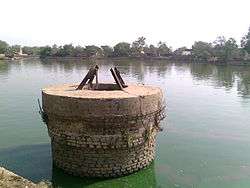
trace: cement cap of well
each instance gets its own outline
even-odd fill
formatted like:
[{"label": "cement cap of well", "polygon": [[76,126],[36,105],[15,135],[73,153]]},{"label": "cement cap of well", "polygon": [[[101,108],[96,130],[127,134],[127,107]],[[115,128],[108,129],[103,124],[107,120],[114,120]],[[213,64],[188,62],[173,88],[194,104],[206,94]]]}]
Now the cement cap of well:
[{"label": "cement cap of well", "polygon": [[103,99],[108,98],[106,99],[113,98],[130,98],[148,96],[161,94],[162,92],[160,88],[155,86],[142,85],[134,84],[129,84],[128,87],[127,87],[122,90],[92,90],[86,89],[80,90],[76,90],[77,85],[79,84],[65,84],[48,86],[48,87],[42,89],[42,92],[48,95],[63,96],[63,97],[78,98]]}]

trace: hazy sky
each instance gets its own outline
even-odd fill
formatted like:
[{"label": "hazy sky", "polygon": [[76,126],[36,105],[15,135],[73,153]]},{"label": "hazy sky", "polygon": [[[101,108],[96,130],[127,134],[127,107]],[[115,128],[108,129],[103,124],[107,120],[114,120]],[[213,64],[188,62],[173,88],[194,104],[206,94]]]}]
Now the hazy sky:
[{"label": "hazy sky", "polygon": [[0,0],[0,40],[4,40],[11,44],[34,45],[59,44],[72,43],[75,45],[87,45],[91,44],[100,45],[104,44],[113,45],[120,41],[131,42],[140,36],[145,36],[148,43],[156,44],[160,40],[175,48],[177,47],[186,46],[190,47],[194,41],[201,40],[210,42],[220,35],[228,37],[233,37],[239,41],[242,36],[246,33],[250,24],[250,0],[139,0],[38,0]]}]

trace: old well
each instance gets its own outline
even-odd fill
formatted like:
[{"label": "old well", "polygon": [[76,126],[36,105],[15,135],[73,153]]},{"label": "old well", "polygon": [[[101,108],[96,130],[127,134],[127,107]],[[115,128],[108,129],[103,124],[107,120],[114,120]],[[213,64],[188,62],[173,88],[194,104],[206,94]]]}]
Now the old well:
[{"label": "old well", "polygon": [[157,87],[138,85],[128,85],[121,90],[117,84],[108,84],[100,83],[91,85],[91,89],[86,86],[76,91],[78,84],[69,84],[50,86],[42,90],[42,99],[43,113],[45,114],[48,131],[51,140],[53,163],[58,167],[69,173],[79,176],[88,177],[112,177],[125,175],[139,170],[147,166],[153,161],[155,156],[156,134],[160,130],[159,123],[163,116],[163,95],[161,89]]}]

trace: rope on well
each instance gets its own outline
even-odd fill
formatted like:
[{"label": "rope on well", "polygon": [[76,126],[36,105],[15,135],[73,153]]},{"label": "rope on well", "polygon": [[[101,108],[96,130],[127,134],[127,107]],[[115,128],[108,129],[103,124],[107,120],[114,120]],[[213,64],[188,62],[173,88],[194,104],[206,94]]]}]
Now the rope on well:
[{"label": "rope on well", "polygon": [[48,116],[44,111],[41,106],[40,101],[41,100],[37,99],[39,108],[39,113],[41,117],[43,122],[47,125],[48,125]]}]

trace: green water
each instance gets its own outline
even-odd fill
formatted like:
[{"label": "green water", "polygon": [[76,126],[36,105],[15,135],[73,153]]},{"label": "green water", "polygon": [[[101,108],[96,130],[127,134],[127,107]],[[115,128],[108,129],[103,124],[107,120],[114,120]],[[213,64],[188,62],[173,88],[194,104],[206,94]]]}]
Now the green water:
[{"label": "green water", "polygon": [[172,62],[156,61],[96,61],[100,66],[100,80],[113,81],[108,68],[117,65],[126,82],[151,84],[160,86],[164,90],[167,107],[167,119],[161,123],[165,130],[158,135],[157,150],[157,157],[154,163],[147,169],[125,177],[113,179],[86,179],[69,176],[52,165],[49,139],[45,125],[41,121],[38,111],[37,98],[41,98],[41,88],[51,84],[73,82],[80,82],[86,72],[94,62],[72,62],[66,61],[62,62],[50,61],[44,62],[34,59],[12,62],[0,62],[0,165],[5,167],[27,178],[37,182],[43,180],[52,181],[55,187],[74,187],[78,188],[83,187],[93,188],[100,187],[108,188],[112,187],[173,188],[177,187],[186,188],[249,188],[250,184],[250,67],[244,66],[220,66],[201,64],[180,64]]}]

